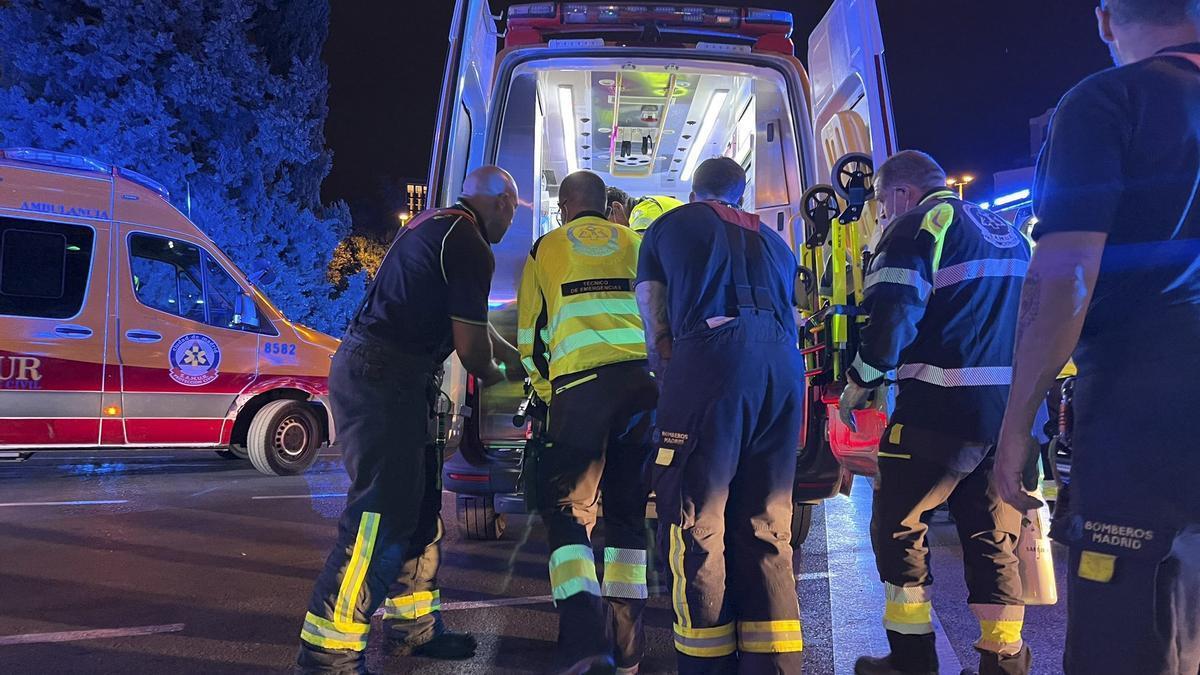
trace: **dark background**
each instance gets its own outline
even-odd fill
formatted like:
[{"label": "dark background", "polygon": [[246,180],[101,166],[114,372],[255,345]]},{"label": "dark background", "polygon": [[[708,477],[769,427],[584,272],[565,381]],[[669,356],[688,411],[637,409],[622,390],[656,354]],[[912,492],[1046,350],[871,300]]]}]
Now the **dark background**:
[{"label": "dark background", "polygon": [[[1030,164],[1029,120],[1046,112],[1078,79],[1112,64],[1107,51],[1096,35],[1092,0],[879,0],[897,129],[901,147],[924,149],[934,154],[952,174],[970,172],[981,179],[967,194],[979,200],[992,198],[991,173]],[[341,0],[332,3],[332,25],[325,51],[331,85],[326,138],[334,153],[333,171],[323,184],[323,200],[345,199],[351,204],[357,227],[372,230],[383,214],[394,213],[404,181],[425,182],[454,0]],[[807,61],[807,36],[826,11],[831,0],[785,1],[759,0],[754,6],[791,10],[795,18],[794,40],[801,59]],[[492,0],[494,14],[516,2]]]}]

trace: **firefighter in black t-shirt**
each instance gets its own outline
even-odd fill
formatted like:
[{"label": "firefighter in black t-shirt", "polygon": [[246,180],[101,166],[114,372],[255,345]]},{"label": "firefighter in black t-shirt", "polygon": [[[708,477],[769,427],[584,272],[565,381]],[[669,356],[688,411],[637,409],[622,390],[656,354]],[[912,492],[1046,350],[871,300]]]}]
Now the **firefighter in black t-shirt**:
[{"label": "firefighter in black t-shirt", "polygon": [[440,599],[436,581],[442,526],[439,454],[428,433],[432,407],[440,389],[436,382],[443,360],[456,351],[464,366],[486,385],[525,376],[516,349],[503,340],[488,323],[487,304],[494,264],[490,244],[498,243],[509,228],[519,201],[513,177],[497,167],[483,167],[466,176],[461,201],[450,208],[425,211],[403,230],[390,249],[334,357],[330,374],[331,406],[350,483],[337,541],[316,584],[303,625],[297,671],[304,673],[365,672],[364,652],[372,614],[382,605],[390,640],[401,652],[441,658],[465,658],[474,654],[474,637],[447,632],[440,618]]},{"label": "firefighter in black t-shirt", "polygon": [[1191,422],[1197,415],[1196,383],[1200,378],[1200,120],[1200,3],[1196,0],[1107,0],[1097,12],[1102,39],[1111,46],[1118,67],[1093,75],[1071,90],[1058,106],[1034,185],[1037,248],[1023,289],[1012,389],[997,455],[996,490],[1022,511],[1038,504],[1023,488],[1023,470],[1032,454],[1029,430],[1036,410],[1072,351],[1080,373],[1074,388],[1075,419],[1069,514],[1056,514],[1052,536],[1069,546],[1066,673],[1093,675],[1120,673],[1195,675],[1200,669],[1200,455]]}]

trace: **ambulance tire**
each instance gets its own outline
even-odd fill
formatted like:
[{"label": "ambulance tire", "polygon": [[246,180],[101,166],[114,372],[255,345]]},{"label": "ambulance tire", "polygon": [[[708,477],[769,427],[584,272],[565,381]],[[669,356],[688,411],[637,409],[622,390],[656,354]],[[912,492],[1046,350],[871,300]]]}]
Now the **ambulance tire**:
[{"label": "ambulance tire", "polygon": [[793,549],[801,547],[808,537],[811,527],[813,515],[813,505],[809,503],[799,503],[793,505],[793,511],[791,525],[791,538],[790,543]]},{"label": "ambulance tire", "polygon": [[279,399],[268,403],[258,410],[253,419],[247,434],[247,446],[249,458],[256,469],[265,474],[277,476],[302,474],[315,463],[322,443],[321,434],[322,427],[312,406],[306,402],[289,399]]},{"label": "ambulance tire", "polygon": [[467,540],[477,540],[492,541],[501,539],[506,528],[506,522],[504,516],[495,512],[491,496],[457,495],[456,500],[456,514],[460,532]]}]

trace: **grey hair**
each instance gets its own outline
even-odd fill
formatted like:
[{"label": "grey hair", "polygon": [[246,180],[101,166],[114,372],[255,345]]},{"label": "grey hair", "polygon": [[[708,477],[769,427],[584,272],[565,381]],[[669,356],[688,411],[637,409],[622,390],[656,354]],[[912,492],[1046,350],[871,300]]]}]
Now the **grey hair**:
[{"label": "grey hair", "polygon": [[875,172],[875,185],[877,189],[887,186],[894,186],[903,184],[911,185],[924,190],[929,190],[945,186],[947,182],[947,174],[934,158],[925,152],[914,150],[905,150],[897,153],[884,162]]}]

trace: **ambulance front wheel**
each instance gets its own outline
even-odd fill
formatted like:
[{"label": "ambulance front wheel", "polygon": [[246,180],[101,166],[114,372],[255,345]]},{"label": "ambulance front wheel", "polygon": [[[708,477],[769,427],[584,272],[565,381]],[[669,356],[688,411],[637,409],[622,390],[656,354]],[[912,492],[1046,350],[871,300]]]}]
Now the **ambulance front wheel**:
[{"label": "ambulance front wheel", "polygon": [[467,540],[497,540],[501,538],[506,528],[506,522],[504,516],[495,512],[493,501],[490,495],[479,496],[471,495],[456,495],[456,515],[460,532]]},{"label": "ambulance front wheel", "polygon": [[798,503],[793,505],[793,510],[791,526],[791,538],[790,543],[794,550],[799,548],[806,540],[810,531],[813,517],[813,504],[807,503]]},{"label": "ambulance front wheel", "polygon": [[227,448],[214,451],[223,458],[233,460],[245,460],[249,458],[248,451],[244,445],[232,444]]},{"label": "ambulance front wheel", "polygon": [[265,474],[278,476],[302,474],[315,463],[322,441],[322,428],[314,409],[309,403],[290,399],[280,399],[268,403],[256,412],[247,434],[247,449],[249,458],[256,469]]}]

